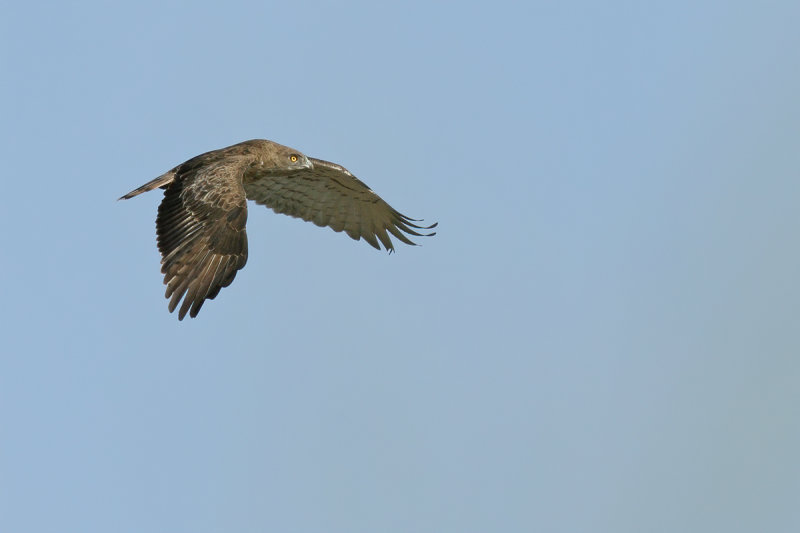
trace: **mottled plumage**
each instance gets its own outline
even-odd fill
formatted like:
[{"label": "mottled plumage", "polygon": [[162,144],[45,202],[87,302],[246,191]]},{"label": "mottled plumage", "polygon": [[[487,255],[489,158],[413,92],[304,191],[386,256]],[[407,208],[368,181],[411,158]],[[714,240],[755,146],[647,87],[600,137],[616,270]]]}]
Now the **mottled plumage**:
[{"label": "mottled plumage", "polygon": [[178,315],[181,320],[188,314],[195,318],[206,299],[215,299],[221,288],[230,285],[247,260],[246,220],[248,199],[282,213],[347,233],[354,240],[362,238],[377,249],[395,250],[389,234],[407,244],[415,244],[405,235],[430,236],[436,234],[416,232],[434,228],[436,224],[425,227],[396,211],[346,169],[333,163],[308,157],[296,150],[267,140],[251,140],[196,156],[120,198],[127,199],[158,187],[166,190],[157,215],[157,237],[170,312],[174,311],[183,299]]}]

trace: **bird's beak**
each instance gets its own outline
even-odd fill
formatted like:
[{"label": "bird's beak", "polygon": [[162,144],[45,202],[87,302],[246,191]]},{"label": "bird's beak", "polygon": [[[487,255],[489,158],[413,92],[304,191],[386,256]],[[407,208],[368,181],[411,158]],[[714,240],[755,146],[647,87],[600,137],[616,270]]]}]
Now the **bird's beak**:
[{"label": "bird's beak", "polygon": [[312,162],[306,156],[304,167],[305,168],[309,170],[313,170],[314,167]]}]

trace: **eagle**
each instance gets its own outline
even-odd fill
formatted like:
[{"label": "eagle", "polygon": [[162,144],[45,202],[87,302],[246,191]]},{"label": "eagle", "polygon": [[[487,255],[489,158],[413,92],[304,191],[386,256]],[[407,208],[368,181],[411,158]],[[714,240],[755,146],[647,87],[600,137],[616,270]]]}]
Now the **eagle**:
[{"label": "eagle", "polygon": [[337,164],[307,156],[295,149],[267,140],[255,139],[201,154],[188,160],[120,198],[128,199],[158,187],[166,190],[156,218],[157,242],[160,253],[169,312],[173,312],[183,300],[178,313],[179,321],[188,314],[194,319],[206,300],[215,298],[223,287],[228,287],[247,262],[248,248],[246,232],[247,199],[266,206],[276,212],[298,218],[345,233],[355,240],[363,239],[377,250],[395,251],[389,233],[403,243],[415,245],[407,236],[433,236],[435,232],[424,233],[438,225],[423,226],[397,211],[345,168]]}]

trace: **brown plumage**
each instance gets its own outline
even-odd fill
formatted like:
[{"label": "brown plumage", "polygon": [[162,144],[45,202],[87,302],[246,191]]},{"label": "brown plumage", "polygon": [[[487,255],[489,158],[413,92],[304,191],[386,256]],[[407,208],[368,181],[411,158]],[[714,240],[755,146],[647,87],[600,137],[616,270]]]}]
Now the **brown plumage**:
[{"label": "brown plumage", "polygon": [[214,299],[221,289],[231,284],[237,272],[247,263],[246,219],[248,199],[282,213],[347,233],[353,240],[363,239],[377,249],[395,250],[389,234],[407,244],[415,245],[405,234],[430,237],[436,233],[420,233],[415,230],[429,230],[437,225],[421,226],[395,210],[345,168],[329,162],[307,157],[297,150],[266,140],[250,140],[225,148],[198,155],[119,199],[128,199],[157,187],[166,189],[156,220],[158,248],[162,256],[162,268],[170,312],[174,311],[183,298],[178,316],[181,321],[187,313],[195,318],[206,299]]}]

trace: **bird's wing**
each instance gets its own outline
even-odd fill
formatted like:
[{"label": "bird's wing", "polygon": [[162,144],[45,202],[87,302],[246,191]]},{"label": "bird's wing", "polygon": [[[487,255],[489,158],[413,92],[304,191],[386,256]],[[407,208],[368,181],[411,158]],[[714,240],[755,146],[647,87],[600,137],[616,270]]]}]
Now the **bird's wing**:
[{"label": "bird's wing", "polygon": [[179,311],[179,319],[183,319],[187,312],[194,318],[206,299],[213,299],[223,287],[230,285],[239,269],[243,268],[247,260],[247,240],[245,228],[247,217],[246,199],[241,177],[248,162],[242,158],[228,158],[203,165],[192,165],[186,172],[181,168],[177,177],[168,187],[159,208],[156,223],[159,249],[162,255],[162,271],[167,287],[165,297],[170,298],[169,311],[174,311],[182,297],[183,302]]},{"label": "bird's wing", "polygon": [[132,198],[138,195],[149,191],[158,187],[165,188],[174,180],[178,167],[176,167],[167,172],[119,198],[118,200],[123,200]]},{"label": "bird's wing", "polygon": [[421,226],[414,223],[419,221],[412,219],[395,210],[368,187],[343,167],[323,160],[309,158],[313,164],[313,169],[299,171],[283,176],[270,175],[250,177],[246,174],[244,182],[247,198],[272,209],[276,212],[300,218],[320,226],[328,226],[338,232],[344,231],[355,240],[363,238],[376,249],[380,249],[379,241],[390,253],[394,248],[388,232],[406,244],[415,245],[405,234],[417,236],[430,236],[436,233],[420,233],[415,230],[430,230],[437,225]]}]

